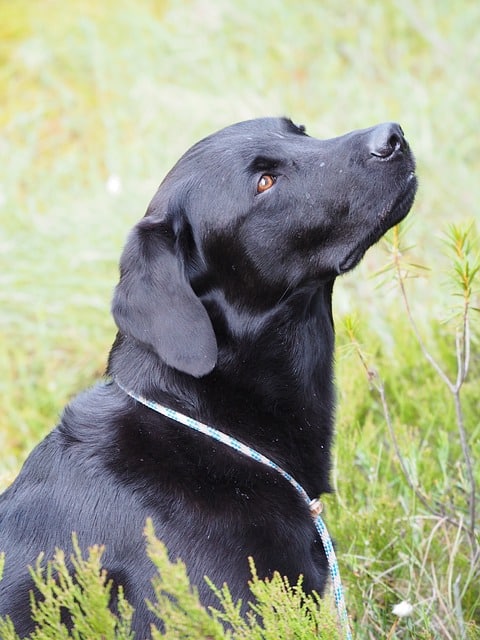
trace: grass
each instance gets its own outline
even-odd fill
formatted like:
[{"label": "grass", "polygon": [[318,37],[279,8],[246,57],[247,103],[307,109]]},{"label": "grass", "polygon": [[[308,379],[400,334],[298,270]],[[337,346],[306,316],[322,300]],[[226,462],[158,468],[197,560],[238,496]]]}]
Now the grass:
[{"label": "grass", "polygon": [[[444,322],[455,301],[447,275],[454,269],[441,240],[449,223],[478,219],[480,153],[478,136],[480,4],[470,1],[335,2],[211,1],[104,0],[0,1],[0,159],[2,166],[0,185],[0,488],[9,485],[31,447],[51,428],[68,397],[100,376],[114,332],[108,305],[117,276],[117,261],[126,232],[143,213],[158,183],[179,155],[200,137],[231,122],[260,115],[290,115],[316,136],[327,137],[386,120],[399,120],[417,154],[420,190],[405,240],[416,246],[407,255],[432,269],[406,283],[412,314],[429,349],[450,375],[456,376],[455,322]],[[337,493],[327,499],[327,521],[337,541],[349,607],[359,638],[480,638],[479,566],[471,552],[475,544],[463,525],[468,521],[470,486],[451,392],[425,360],[403,309],[398,279],[393,272],[371,278],[391,257],[383,245],[371,250],[360,267],[336,286],[338,411],[334,477]],[[472,312],[470,370],[461,394],[467,438],[473,460],[478,460],[480,435],[478,317]],[[424,508],[405,477],[389,433],[378,384],[381,380],[405,468],[434,510]],[[413,616],[400,620],[392,616],[392,605],[407,599],[415,606]],[[379,378],[369,379],[358,356],[360,351]],[[353,344],[348,318],[356,316]],[[478,306],[478,294],[473,289],[472,306]]]}]

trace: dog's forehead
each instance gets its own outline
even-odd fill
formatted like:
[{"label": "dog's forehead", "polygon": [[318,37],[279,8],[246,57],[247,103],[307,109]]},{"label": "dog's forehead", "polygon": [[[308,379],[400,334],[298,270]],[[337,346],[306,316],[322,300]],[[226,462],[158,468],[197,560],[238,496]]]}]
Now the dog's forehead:
[{"label": "dog's forehead", "polygon": [[233,144],[235,139],[240,145],[252,146],[256,144],[268,143],[277,140],[288,140],[306,137],[304,125],[297,125],[287,118],[258,118],[254,120],[247,120],[243,122],[239,122],[217,132],[211,137],[227,144]]},{"label": "dog's forehead", "polygon": [[232,134],[238,134],[255,137],[260,136],[278,136],[282,137],[296,135],[305,135],[305,129],[304,125],[298,125],[288,118],[264,117],[240,122],[229,126],[217,132],[217,135],[224,135],[228,136]]},{"label": "dog's forehead", "polygon": [[251,161],[257,156],[274,156],[286,152],[288,148],[312,139],[306,134],[304,125],[297,125],[287,118],[275,118],[262,118],[240,122],[229,126],[216,132],[201,140],[188,150],[182,160],[193,161],[196,165],[202,162],[206,155],[211,159],[210,167],[214,167],[222,163],[232,160],[236,157],[240,160]]}]

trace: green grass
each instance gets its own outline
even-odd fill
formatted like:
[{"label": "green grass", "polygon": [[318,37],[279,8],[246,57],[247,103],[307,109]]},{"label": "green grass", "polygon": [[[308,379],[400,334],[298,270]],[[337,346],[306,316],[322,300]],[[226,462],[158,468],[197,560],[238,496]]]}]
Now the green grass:
[{"label": "green grass", "polygon": [[[9,485],[31,447],[51,428],[68,397],[101,376],[114,331],[108,305],[117,277],[118,259],[127,230],[141,217],[160,180],[180,154],[201,136],[234,121],[262,115],[289,115],[318,137],[328,137],[386,120],[400,121],[417,155],[420,188],[407,236],[412,261],[426,264],[432,271],[407,284],[413,314],[431,352],[453,376],[455,370],[454,323],[442,323],[455,300],[447,284],[451,263],[444,253],[442,236],[449,223],[479,219],[480,138],[477,131],[480,96],[480,4],[472,1],[377,2],[291,1],[167,1],[0,0],[0,221],[0,488]],[[326,519],[338,545],[350,612],[357,622],[358,638],[387,637],[395,622],[391,605],[408,598],[415,606],[413,616],[400,621],[391,638],[460,638],[471,626],[471,637],[480,637],[479,566],[472,562],[471,540],[458,525],[458,517],[468,518],[468,483],[451,394],[425,361],[403,312],[398,286],[389,272],[382,287],[372,274],[389,259],[381,245],[369,251],[361,267],[336,285],[335,302],[338,331],[337,376],[339,395],[334,477],[337,494],[327,499]],[[425,509],[406,482],[392,444],[378,391],[369,382],[349,337],[343,317],[354,312],[358,316],[357,339],[383,380],[395,431],[406,466],[432,504],[454,511],[457,527]],[[480,435],[478,315],[472,314],[471,372],[461,392],[465,423],[474,460],[478,460]],[[122,189],[114,194],[106,187],[110,176],[118,176]]]}]

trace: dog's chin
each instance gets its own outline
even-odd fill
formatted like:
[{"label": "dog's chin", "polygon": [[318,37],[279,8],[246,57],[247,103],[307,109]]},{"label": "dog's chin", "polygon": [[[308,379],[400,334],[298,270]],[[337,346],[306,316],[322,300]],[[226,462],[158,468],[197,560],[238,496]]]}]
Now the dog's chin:
[{"label": "dog's chin", "polygon": [[340,275],[349,271],[356,267],[369,247],[376,243],[389,229],[398,224],[407,216],[413,204],[417,188],[417,178],[413,172],[408,176],[406,187],[393,203],[381,211],[380,215],[376,216],[375,227],[360,244],[350,251],[338,265],[338,274]]},{"label": "dog's chin", "polygon": [[339,264],[337,270],[339,276],[355,268],[361,260],[364,254],[370,245],[369,243],[365,248],[357,248],[353,251]]}]

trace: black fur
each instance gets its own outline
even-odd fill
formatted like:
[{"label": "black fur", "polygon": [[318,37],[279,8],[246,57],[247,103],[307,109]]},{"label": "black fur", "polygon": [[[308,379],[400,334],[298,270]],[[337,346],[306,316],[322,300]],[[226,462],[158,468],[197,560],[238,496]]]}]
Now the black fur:
[{"label": "black fur", "polygon": [[[130,389],[227,432],[259,450],[293,475],[313,498],[328,491],[334,404],[332,361],[334,343],[331,298],[335,277],[357,265],[367,248],[410,211],[416,188],[413,157],[398,125],[384,124],[321,142],[287,119],[267,118],[235,124],[199,142],[183,156],[163,181],[144,218],[132,230],[121,259],[121,276],[113,299],[113,312],[119,331],[109,357],[108,374]],[[202,577],[207,574],[218,586],[227,580],[234,597],[249,601],[247,557],[253,555],[260,577],[277,570],[294,581],[303,573],[305,589],[323,592],[327,574],[326,558],[306,506],[284,478],[224,446],[171,421],[130,399],[113,381],[83,392],[66,407],[58,427],[31,453],[15,483],[0,497],[0,550],[6,551],[6,575],[0,585],[0,614],[10,614],[21,635],[30,631],[28,569],[42,550],[50,558],[56,545],[70,551],[72,530],[77,533],[82,549],[94,543],[106,544],[105,565],[112,579],[124,585],[126,595],[136,610],[134,625],[140,639],[147,636],[151,617],[145,605],[153,569],[146,555],[142,531],[147,517],[152,517],[157,535],[166,542],[171,556],[183,558],[205,604],[214,601]],[[256,188],[262,175],[272,176],[272,188],[260,193]]]}]

